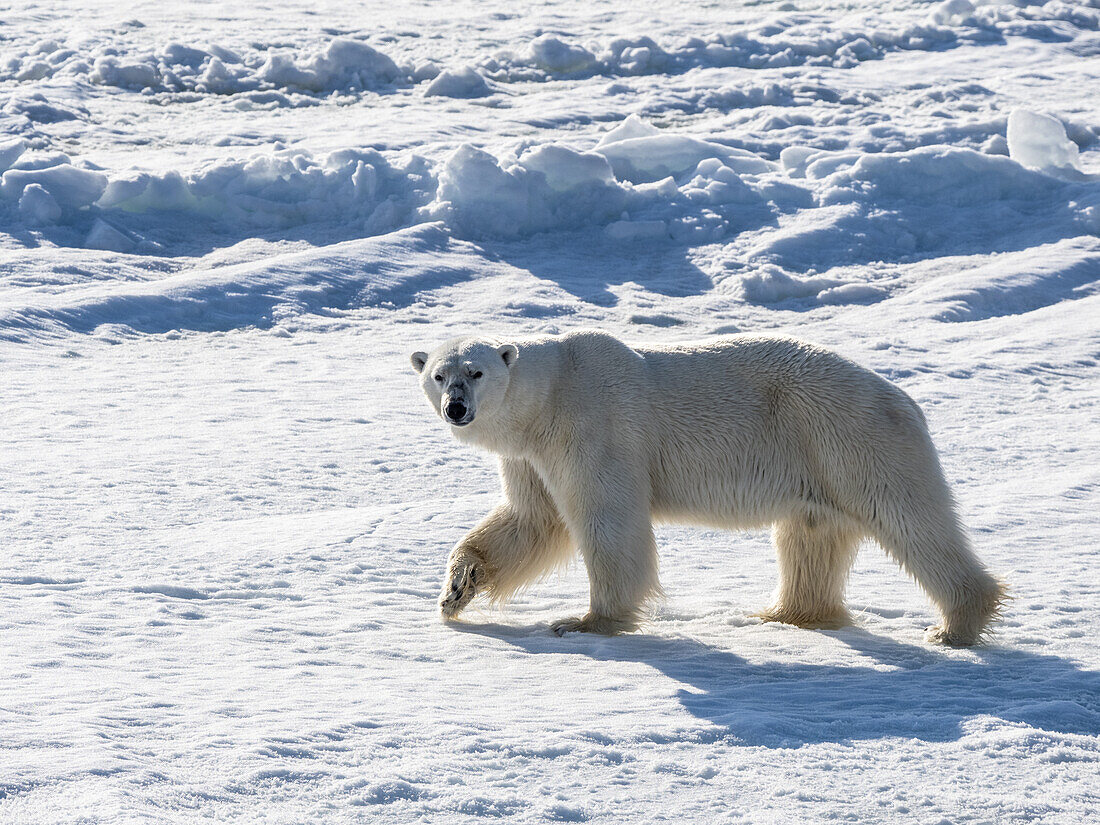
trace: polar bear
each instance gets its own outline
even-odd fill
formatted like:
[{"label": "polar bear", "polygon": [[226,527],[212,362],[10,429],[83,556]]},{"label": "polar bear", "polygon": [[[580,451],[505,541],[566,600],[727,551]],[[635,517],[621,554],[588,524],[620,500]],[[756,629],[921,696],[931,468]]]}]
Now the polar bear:
[{"label": "polar bear", "polygon": [[572,631],[613,634],[637,629],[649,602],[661,594],[653,520],[742,528],[772,524],[780,571],[774,602],[760,617],[808,628],[835,628],[849,622],[843,590],[861,538],[872,537],[918,582],[942,614],[941,624],[928,630],[929,641],[962,647],[978,642],[998,614],[1004,589],[974,555],[960,524],[922,413],[910,397],[883,378],[826,349],[785,336],[739,335],[668,347],[632,347],[601,331],[583,331],[509,342],[464,337],[410,357],[428,399],[457,439],[498,454],[504,500],[452,550],[439,604],[444,619],[454,619],[478,593],[498,602],[581,552],[591,584],[588,614],[551,625],[557,635]]}]

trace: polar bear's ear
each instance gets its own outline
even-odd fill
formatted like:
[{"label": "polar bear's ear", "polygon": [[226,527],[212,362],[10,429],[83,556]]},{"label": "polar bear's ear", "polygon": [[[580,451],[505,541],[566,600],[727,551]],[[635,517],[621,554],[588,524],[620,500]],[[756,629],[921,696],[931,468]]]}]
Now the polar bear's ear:
[{"label": "polar bear's ear", "polygon": [[518,357],[518,351],[517,347],[511,344],[506,344],[497,348],[497,352],[501,357],[506,366],[510,367],[514,364]]},{"label": "polar bear's ear", "polygon": [[410,357],[411,364],[418,373],[422,372],[426,364],[428,355],[425,352],[419,351],[413,353]]}]

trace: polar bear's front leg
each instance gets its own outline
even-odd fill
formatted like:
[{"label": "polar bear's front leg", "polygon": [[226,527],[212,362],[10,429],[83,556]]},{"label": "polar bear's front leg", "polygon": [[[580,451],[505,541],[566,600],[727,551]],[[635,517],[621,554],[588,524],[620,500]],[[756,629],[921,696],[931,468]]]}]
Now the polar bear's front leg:
[{"label": "polar bear's front leg", "polygon": [[504,602],[518,590],[569,560],[573,552],[565,525],[535,470],[526,461],[506,459],[501,462],[501,475],[505,501],[499,505],[456,546],[449,558],[446,577],[439,604],[444,619],[453,619],[476,595],[485,594],[493,601]]},{"label": "polar bear's front leg", "polygon": [[609,635],[635,630],[642,620],[647,603],[661,594],[656,546],[652,527],[648,493],[643,484],[630,482],[631,474],[627,467],[608,464],[587,482],[586,495],[573,498],[574,511],[567,516],[568,523],[581,549],[590,581],[590,608],[584,616],[565,619],[551,624],[551,630],[558,635],[573,632],[591,632]]},{"label": "polar bear's front leg", "polygon": [[443,618],[449,620],[457,616],[477,594],[479,585],[483,584],[485,577],[484,566],[479,559],[464,551],[459,547],[451,555],[448,565],[448,571],[439,600],[439,607]]}]

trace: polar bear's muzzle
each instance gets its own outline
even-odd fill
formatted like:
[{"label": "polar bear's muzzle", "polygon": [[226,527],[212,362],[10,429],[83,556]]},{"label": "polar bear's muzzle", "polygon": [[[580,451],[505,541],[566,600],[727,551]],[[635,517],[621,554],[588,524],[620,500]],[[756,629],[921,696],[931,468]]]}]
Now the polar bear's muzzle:
[{"label": "polar bear's muzzle", "polygon": [[451,396],[446,396],[443,400],[442,409],[443,417],[449,423],[456,426],[463,426],[469,423],[473,420],[473,411],[461,397]]}]

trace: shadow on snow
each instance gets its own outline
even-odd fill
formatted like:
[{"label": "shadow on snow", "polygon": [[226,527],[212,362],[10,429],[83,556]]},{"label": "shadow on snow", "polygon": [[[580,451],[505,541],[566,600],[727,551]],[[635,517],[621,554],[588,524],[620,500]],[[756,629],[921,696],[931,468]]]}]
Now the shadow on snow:
[{"label": "shadow on snow", "polygon": [[1100,672],[1083,670],[1064,658],[1004,648],[976,649],[978,661],[954,659],[944,651],[901,643],[853,627],[828,633],[880,667],[807,664],[784,662],[752,663],[732,652],[691,639],[638,634],[612,638],[571,635],[563,639],[550,636],[544,626],[518,627],[490,623],[454,625],[459,630],[498,639],[532,655],[571,653],[606,662],[641,662],[684,686],[676,695],[685,711],[719,728],[718,734],[749,745],[786,748],[811,743],[896,737],[938,742],[960,739],[967,721],[983,715],[1049,732],[1095,736],[1100,734]]}]

